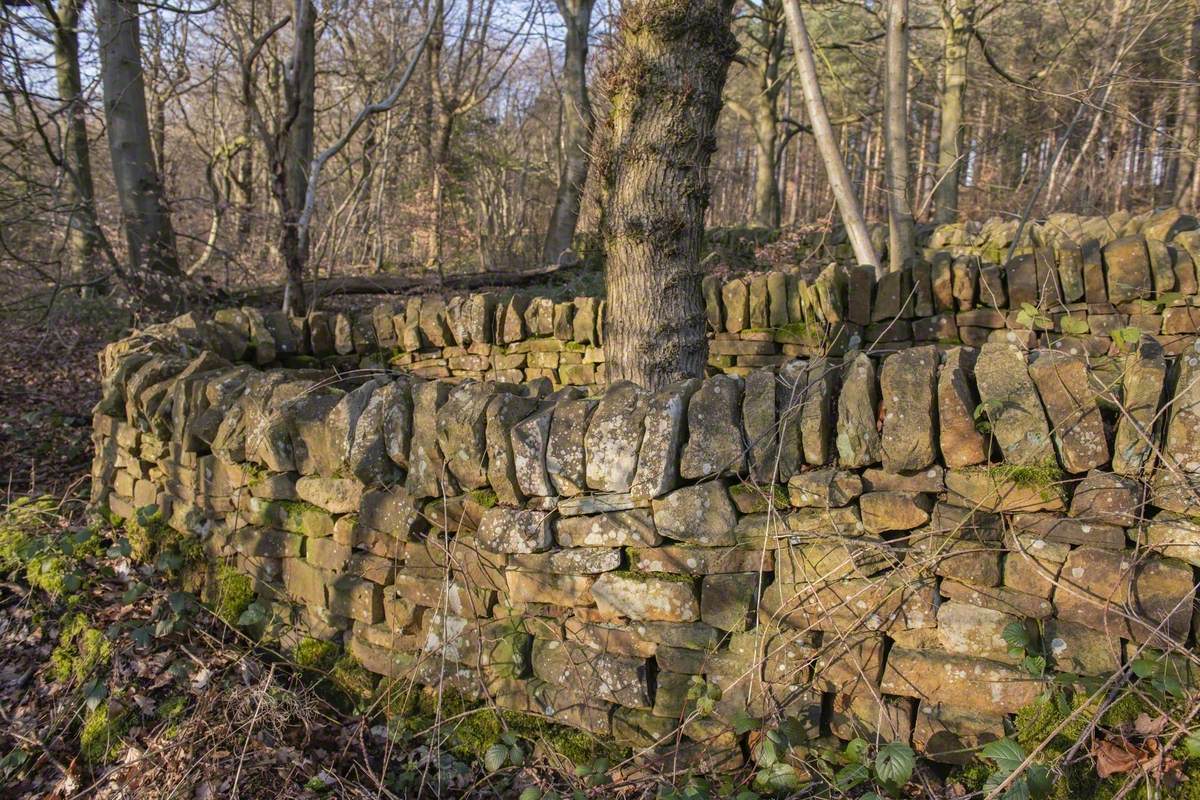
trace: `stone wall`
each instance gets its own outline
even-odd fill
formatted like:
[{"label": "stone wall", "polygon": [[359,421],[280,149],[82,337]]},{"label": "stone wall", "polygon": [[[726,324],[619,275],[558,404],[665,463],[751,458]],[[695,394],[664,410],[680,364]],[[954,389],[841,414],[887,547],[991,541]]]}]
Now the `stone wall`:
[{"label": "stone wall", "polygon": [[[711,275],[703,283],[708,317],[710,373],[740,374],[800,357],[839,356],[855,348],[881,354],[927,343],[974,346],[998,340],[1092,356],[1115,355],[1146,332],[1156,337],[1168,354],[1176,354],[1194,338],[1200,319],[1196,304],[1200,235],[1196,220],[1173,209],[1137,218],[1079,218],[1060,215],[1031,228],[1013,260],[1003,267],[988,260],[1006,254],[1016,223],[989,223],[975,232],[963,225],[937,229],[916,266],[875,280],[872,270],[832,264],[811,281],[779,271],[723,280]],[[481,293],[447,299],[434,296],[384,303],[362,314],[317,312],[302,321],[245,310],[224,310],[216,318],[254,343],[272,335],[275,349],[257,355],[260,363],[278,362],[292,367],[394,367],[421,377],[520,382],[543,378],[557,386],[592,386],[606,382],[603,340],[605,301],[590,296],[561,300],[524,294]]]},{"label": "stone wall", "polygon": [[[267,633],[292,644],[301,636],[340,641],[368,670],[391,679],[454,689],[707,768],[732,768],[746,757],[738,717],[792,717],[814,737],[867,735],[906,741],[935,760],[962,761],[972,747],[1004,734],[1009,716],[1038,697],[1050,680],[1025,669],[1000,635],[1011,622],[1025,625],[1043,644],[1052,671],[1105,677],[1134,655],[1193,641],[1200,529],[1190,516],[1200,471],[1200,361],[1194,337],[1176,359],[1150,334],[1100,357],[1083,348],[1025,350],[1030,338],[995,336],[976,348],[929,344],[888,353],[855,351],[689,381],[653,394],[625,382],[598,389],[555,388],[548,374],[528,382],[452,381],[384,370],[312,368],[332,349],[332,367],[371,365],[401,353],[388,337],[470,335],[442,348],[483,349],[488,331],[518,330],[511,302],[483,326],[478,295],[428,317],[426,311],[309,318],[307,326],[249,310],[222,312],[212,321],[189,315],[111,345],[101,356],[104,394],[95,414],[94,501],[122,518],[155,505],[170,528],[201,543],[206,560],[250,574],[273,621]],[[595,316],[575,338],[586,303],[573,307],[570,340],[597,347]],[[565,316],[540,306],[532,330],[566,333]],[[1106,289],[1124,286],[1125,260],[1107,263]],[[1148,252],[1138,240],[1106,244],[1104,253]],[[710,714],[694,714],[697,695],[716,701]]]}]

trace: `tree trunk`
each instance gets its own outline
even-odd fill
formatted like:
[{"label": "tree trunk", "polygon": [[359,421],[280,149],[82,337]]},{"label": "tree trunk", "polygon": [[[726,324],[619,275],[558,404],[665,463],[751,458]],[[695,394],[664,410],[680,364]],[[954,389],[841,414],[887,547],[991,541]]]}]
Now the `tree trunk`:
[{"label": "tree trunk", "polygon": [[812,48],[798,0],[785,0],[784,8],[795,55],[797,73],[803,90],[807,114],[828,176],[828,181],[835,198],[856,258],[861,264],[873,266],[880,273],[879,260],[871,244],[869,234],[833,132],[820,88]]},{"label": "tree trunk", "polygon": [[886,59],[885,167],[887,174],[887,185],[889,236],[889,266],[891,271],[900,271],[915,256],[915,232],[910,193],[907,122],[908,66],[908,0],[890,0],[887,14]]},{"label": "tree trunk", "polygon": [[1180,154],[1174,202],[1178,206],[1192,209],[1197,200],[1195,189],[1199,176],[1197,168],[1200,144],[1197,140],[1200,129],[1200,53],[1200,0],[1193,0],[1190,5],[1191,13],[1187,35],[1187,52],[1183,67],[1183,73],[1180,87],[1178,120],[1180,126],[1177,145]]},{"label": "tree trunk", "polygon": [[[94,187],[89,154],[87,129],[78,54],[78,29],[82,0],[60,0],[53,21],[55,64],[58,93],[66,111],[67,118],[63,136],[62,160],[66,178],[64,185],[64,200],[69,209],[67,244],[67,261],[73,281],[82,283],[94,280],[96,273],[96,259],[99,241],[94,202]],[[86,291],[92,291],[97,287],[88,287]]]},{"label": "tree trunk", "polygon": [[561,102],[561,137],[562,161],[557,192],[543,248],[543,263],[554,264],[571,248],[578,221],[589,165],[589,152],[594,124],[594,119],[589,97],[586,76],[586,66],[590,21],[594,0],[555,0],[566,27]]},{"label": "tree trunk", "polygon": [[615,60],[606,81],[611,105],[603,152],[598,164],[603,181],[603,234],[607,251],[605,347],[609,380],[628,379],[654,390],[682,378],[702,376],[707,356],[699,255],[710,188],[707,169],[716,146],[716,126],[727,69],[738,46],[731,30],[733,0],[627,0],[620,13]]},{"label": "tree trunk", "polygon": [[306,312],[303,282],[309,255],[306,239],[299,233],[299,219],[304,207],[308,184],[308,172],[313,158],[315,121],[315,32],[316,10],[311,0],[298,0],[295,22],[295,39],[286,86],[288,113],[291,119],[287,132],[288,139],[283,174],[283,214],[280,247],[286,270],[285,310],[298,316]]},{"label": "tree trunk", "polygon": [[943,83],[939,106],[940,118],[937,167],[934,191],[934,222],[939,225],[952,223],[957,219],[963,156],[963,122],[970,34],[974,13],[974,0],[942,0],[942,23],[944,35],[943,56]]},{"label": "tree trunk", "polygon": [[[129,279],[135,289],[146,289],[146,280],[156,276],[182,277],[178,263],[173,229],[159,176],[156,169],[147,116],[136,3],[125,0],[97,0],[96,16],[105,112],[114,179],[121,207],[129,253]],[[167,295],[167,288],[159,286],[152,289],[153,301],[168,305],[178,300]]]},{"label": "tree trunk", "polygon": [[753,217],[755,225],[767,228],[777,228],[780,221],[780,196],[777,164],[778,128],[777,111],[774,97],[760,94],[753,103],[753,122],[755,137],[755,172]]}]

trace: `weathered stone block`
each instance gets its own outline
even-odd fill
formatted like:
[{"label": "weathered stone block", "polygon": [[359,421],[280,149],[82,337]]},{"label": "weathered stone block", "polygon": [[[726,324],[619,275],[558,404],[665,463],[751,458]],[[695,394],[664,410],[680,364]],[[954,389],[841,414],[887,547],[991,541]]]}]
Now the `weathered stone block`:
[{"label": "weathered stone block", "polygon": [[1048,416],[1061,463],[1069,473],[1082,473],[1108,462],[1110,457],[1105,427],[1097,404],[1096,393],[1090,383],[1086,364],[1083,360],[1058,351],[1040,351],[1028,369],[1034,382]]},{"label": "weathered stone block", "polygon": [[589,421],[597,405],[596,401],[587,399],[577,399],[560,402],[555,406],[545,458],[547,472],[557,495],[568,497],[582,493],[586,488],[586,478],[584,438],[589,426]]},{"label": "weathered stone block", "polygon": [[630,509],[599,514],[562,517],[557,522],[557,539],[560,546],[568,548],[581,547],[621,547],[633,545],[656,546],[662,541],[650,513],[644,509]]},{"label": "weathered stone block", "polygon": [[843,383],[842,390],[839,394],[835,443],[840,466],[851,468],[863,467],[878,462],[881,457],[881,443],[877,425],[880,397],[874,361],[864,353],[858,353],[844,360]]},{"label": "weathered stone block", "polygon": [[724,473],[743,473],[746,467],[745,449],[741,421],[742,384],[738,378],[730,375],[718,375],[705,380],[693,396],[688,406],[688,438],[680,463],[680,476],[689,480]]},{"label": "weathered stone block", "polygon": [[924,524],[930,519],[930,511],[933,504],[928,495],[894,491],[866,493],[859,498],[859,506],[864,528],[871,533],[881,533],[887,531],[902,531],[911,530]]},{"label": "weathered stone block", "polygon": [[710,575],[704,577],[701,583],[700,617],[703,622],[721,630],[737,632],[746,630],[756,609],[760,586],[766,583],[765,577],[756,572]]},{"label": "weathered stone block", "polygon": [[720,481],[709,481],[680,489],[651,502],[655,528],[659,534],[679,541],[706,546],[732,545],[736,543],[734,532],[737,521],[737,515],[724,483]]},{"label": "weathered stone block", "polygon": [[609,492],[628,492],[636,474],[638,455],[643,436],[643,421],[649,400],[648,393],[630,382],[622,381],[609,386],[591,417],[584,440],[587,486],[592,489]]},{"label": "weathered stone block", "polygon": [[896,353],[884,360],[880,376],[880,389],[883,407],[882,455],[885,469],[894,472],[920,470],[930,465],[936,457],[935,431],[936,427],[936,379],[939,360],[937,350],[929,345]]},{"label": "weathered stone block", "polygon": [[700,387],[700,380],[689,379],[670,386],[654,394],[646,403],[646,411],[643,421],[643,436],[638,458],[638,466],[629,492],[636,500],[647,500],[661,496],[677,487],[679,482],[679,459],[686,431],[686,412],[691,398]]},{"label": "weathered stone block", "polygon": [[888,658],[880,688],[883,693],[919,698],[922,702],[939,703],[989,714],[1014,713],[1033,702],[1044,689],[1044,680],[1033,677],[1022,669],[980,659],[930,651],[915,651],[893,648]]},{"label": "weathered stone block", "polygon": [[982,347],[975,366],[975,374],[984,412],[991,425],[993,434],[1009,463],[1024,465],[1043,465],[1055,462],[1049,428],[1041,400],[1029,375],[1024,355],[1013,345],[989,342]]},{"label": "weathered stone block", "polygon": [[801,473],[792,476],[788,483],[789,502],[795,508],[827,508],[842,507],[848,505],[861,495],[863,488],[862,479],[855,473],[830,467]]},{"label": "weathered stone block", "polygon": [[694,583],[691,578],[663,577],[640,573],[624,572],[608,572],[598,577],[592,589],[599,610],[637,620],[689,622],[699,619],[700,609]]},{"label": "weathered stone block", "polygon": [[547,550],[554,544],[550,515],[546,512],[533,509],[513,509],[498,506],[485,510],[476,535],[481,545],[487,549],[499,553],[535,553]]}]

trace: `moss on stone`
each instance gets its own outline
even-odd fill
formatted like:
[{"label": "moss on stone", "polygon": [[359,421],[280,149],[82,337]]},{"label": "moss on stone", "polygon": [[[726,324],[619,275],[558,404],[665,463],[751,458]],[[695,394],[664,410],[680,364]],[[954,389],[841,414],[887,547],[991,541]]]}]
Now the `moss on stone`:
[{"label": "moss on stone", "polygon": [[89,626],[87,618],[82,613],[74,613],[67,617],[60,632],[59,642],[51,654],[51,672],[55,680],[81,683],[100,669],[107,666],[111,658],[111,644],[102,631]]},{"label": "moss on stone", "polygon": [[340,652],[340,647],[334,642],[321,640],[310,637],[304,637],[293,649],[292,657],[296,665],[302,668],[327,672],[334,666]]},{"label": "moss on stone", "polygon": [[493,508],[498,502],[498,497],[496,493],[490,489],[476,489],[468,493],[468,496],[475,502],[485,509]]},{"label": "moss on stone", "polygon": [[1001,463],[986,468],[994,478],[1007,481],[1024,488],[1051,490],[1063,480],[1065,474],[1056,462],[1048,461],[1043,463],[1028,465]]},{"label": "moss on stone", "polygon": [[340,656],[334,663],[329,671],[329,678],[334,686],[356,704],[370,699],[374,692],[376,681],[374,675],[367,670],[350,654],[346,653]]},{"label": "moss on stone", "polygon": [[123,749],[122,738],[129,727],[130,722],[125,711],[111,711],[107,705],[101,704],[87,714],[80,735],[80,753],[86,761],[94,765],[99,765],[111,762],[117,758]]},{"label": "moss on stone", "polygon": [[694,584],[694,577],[689,575],[661,572],[644,572],[632,570],[621,570],[610,573],[614,576],[630,580],[641,581],[659,580],[668,582]]},{"label": "moss on stone", "polygon": [[213,613],[230,625],[236,625],[238,620],[254,600],[255,594],[252,578],[239,572],[230,565],[222,564],[217,569],[215,580],[215,598],[213,604]]}]

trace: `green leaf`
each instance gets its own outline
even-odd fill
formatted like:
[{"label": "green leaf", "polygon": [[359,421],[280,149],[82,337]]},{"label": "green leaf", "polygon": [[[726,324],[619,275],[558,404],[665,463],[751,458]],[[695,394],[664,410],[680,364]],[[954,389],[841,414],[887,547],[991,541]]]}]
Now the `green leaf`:
[{"label": "green leaf", "polygon": [[869,748],[868,742],[861,738],[856,738],[848,742],[844,750],[845,759],[850,763],[863,763],[867,756]]},{"label": "green leaf", "polygon": [[995,761],[1000,770],[1009,773],[1018,768],[1027,756],[1024,750],[1014,740],[1007,738],[1001,738],[988,743],[981,749],[980,753],[985,758]]},{"label": "green leaf", "polygon": [[1039,800],[1050,796],[1053,789],[1053,785],[1049,771],[1043,764],[1031,764],[1025,773],[1024,778],[1028,787],[1030,797]]},{"label": "green leaf", "polygon": [[1148,678],[1158,673],[1160,669],[1159,662],[1151,659],[1143,658],[1138,658],[1133,661],[1131,665],[1132,670],[1137,677],[1142,678]]},{"label": "green leaf", "polygon": [[1037,677],[1044,675],[1047,664],[1045,657],[1039,655],[1034,656],[1026,656],[1023,662],[1024,669],[1031,675]]},{"label": "green leaf", "polygon": [[1010,647],[1025,650],[1029,648],[1031,644],[1031,638],[1028,630],[1023,623],[1015,621],[1006,625],[1002,632],[1001,637]]},{"label": "green leaf", "polygon": [[732,723],[734,731],[739,735],[744,734],[759,727],[761,723],[760,720],[751,717],[744,711],[738,711],[734,716]]},{"label": "green leaf", "polygon": [[759,770],[755,777],[755,785],[765,789],[772,793],[790,792],[799,788],[801,784],[800,777],[793,766],[783,763],[775,763],[769,767]]},{"label": "green leaf", "polygon": [[237,621],[237,626],[242,627],[252,627],[261,623],[266,620],[266,611],[260,603],[256,602],[252,602],[240,616]]},{"label": "green leaf", "polygon": [[505,745],[501,744],[494,744],[486,751],[484,759],[484,765],[489,772],[495,772],[502,768],[508,759],[509,751]]},{"label": "green leaf", "polygon": [[1084,318],[1067,316],[1060,319],[1060,325],[1063,333],[1068,335],[1079,336],[1088,334],[1090,330],[1088,322]]},{"label": "green leaf", "polygon": [[175,614],[181,614],[190,606],[192,598],[189,593],[178,591],[173,591],[168,596],[168,602],[171,609]]},{"label": "green leaf", "polygon": [[1195,758],[1200,757],[1200,730],[1190,731],[1185,737],[1184,742],[1185,749],[1190,757]]},{"label": "green leaf", "polygon": [[899,788],[908,782],[915,766],[915,753],[911,748],[901,742],[892,742],[882,746],[877,753],[875,761],[875,772],[881,782],[892,787]]},{"label": "green leaf", "polygon": [[858,763],[854,763],[840,770],[835,776],[834,782],[836,788],[844,791],[852,789],[869,779],[870,775],[869,769],[866,764]]},{"label": "green leaf", "polygon": [[131,604],[141,597],[149,588],[145,583],[137,582],[130,587],[122,596],[122,602],[127,605]]},{"label": "green leaf", "polygon": [[762,737],[759,741],[755,749],[755,760],[758,765],[763,768],[767,768],[778,762],[778,750],[774,742],[767,737]]},{"label": "green leaf", "polygon": [[528,787],[522,791],[517,800],[542,800],[543,795],[542,790],[538,787]]}]

